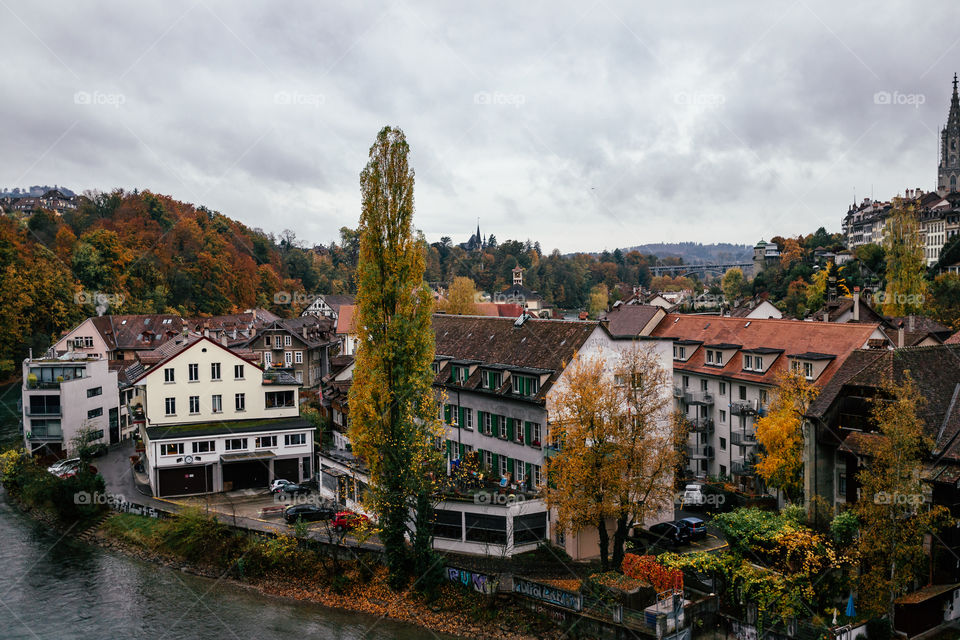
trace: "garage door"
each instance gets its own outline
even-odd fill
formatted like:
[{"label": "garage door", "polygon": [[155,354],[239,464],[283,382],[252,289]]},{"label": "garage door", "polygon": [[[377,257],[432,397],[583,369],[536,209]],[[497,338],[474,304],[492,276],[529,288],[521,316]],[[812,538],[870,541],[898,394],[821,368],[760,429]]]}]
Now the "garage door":
[{"label": "garage door", "polygon": [[279,459],[274,461],[274,479],[286,479],[294,482],[298,482],[300,478],[299,473],[299,466],[297,457],[289,459]]},{"label": "garage door", "polygon": [[223,491],[252,488],[267,488],[269,484],[269,459],[227,463],[223,463]]},{"label": "garage door", "polygon": [[205,493],[213,489],[212,465],[195,465],[158,469],[158,484],[159,496],[170,496]]}]

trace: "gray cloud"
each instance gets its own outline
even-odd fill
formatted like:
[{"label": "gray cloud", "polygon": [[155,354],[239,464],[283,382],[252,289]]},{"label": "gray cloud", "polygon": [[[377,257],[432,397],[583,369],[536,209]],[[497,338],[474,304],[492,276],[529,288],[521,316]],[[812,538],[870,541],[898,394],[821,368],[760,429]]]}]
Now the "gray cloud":
[{"label": "gray cloud", "polygon": [[[887,198],[909,187],[933,188],[937,158],[936,133],[946,119],[952,73],[960,67],[960,51],[947,0],[917,9],[908,3],[777,2],[736,6],[706,2],[645,6],[625,2],[452,5],[405,2],[341,6],[294,3],[176,2],[135,7],[115,2],[48,4],[15,1],[0,8],[4,126],[0,186],[59,183],[75,189],[146,188],[205,205],[265,230],[294,229],[303,240],[327,243],[359,216],[358,176],[375,133],[386,123],[405,128],[417,173],[417,223],[432,241],[447,234],[462,242],[476,225],[500,238],[539,239],[546,250],[600,249],[658,240],[740,241],[813,231],[819,225],[835,230],[854,193]],[[922,97],[922,105],[875,103],[877,92]]]}]

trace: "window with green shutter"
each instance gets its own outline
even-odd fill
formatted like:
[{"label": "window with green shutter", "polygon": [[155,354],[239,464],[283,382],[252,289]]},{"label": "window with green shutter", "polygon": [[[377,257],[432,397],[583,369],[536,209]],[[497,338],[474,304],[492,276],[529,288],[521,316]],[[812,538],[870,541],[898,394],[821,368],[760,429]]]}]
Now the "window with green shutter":
[{"label": "window with green shutter", "polygon": [[510,418],[507,418],[507,440],[514,440],[514,419]]},{"label": "window with green shutter", "polygon": [[529,445],[531,442],[531,423],[527,420],[524,424],[524,442]]},{"label": "window with green shutter", "polygon": [[513,474],[514,470],[514,462],[513,458],[508,458],[507,461],[507,469],[508,473]]},{"label": "window with green shutter", "polygon": [[451,405],[447,404],[444,407],[444,419],[447,424],[451,424]]},{"label": "window with green shutter", "polygon": [[459,408],[458,406],[458,420],[457,424],[465,426],[466,424],[464,412],[464,407],[460,406]]}]

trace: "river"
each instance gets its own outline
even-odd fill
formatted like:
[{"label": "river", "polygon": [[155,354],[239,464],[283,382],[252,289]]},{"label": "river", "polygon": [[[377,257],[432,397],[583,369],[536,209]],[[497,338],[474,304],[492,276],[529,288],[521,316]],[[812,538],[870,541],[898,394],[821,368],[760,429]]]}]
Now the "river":
[{"label": "river", "polygon": [[152,640],[225,639],[288,640],[294,637],[343,640],[408,640],[437,637],[431,631],[363,614],[343,612],[305,603],[269,597],[230,584],[170,570],[66,538],[17,511],[0,488],[0,634],[0,638],[34,640],[144,638]]}]

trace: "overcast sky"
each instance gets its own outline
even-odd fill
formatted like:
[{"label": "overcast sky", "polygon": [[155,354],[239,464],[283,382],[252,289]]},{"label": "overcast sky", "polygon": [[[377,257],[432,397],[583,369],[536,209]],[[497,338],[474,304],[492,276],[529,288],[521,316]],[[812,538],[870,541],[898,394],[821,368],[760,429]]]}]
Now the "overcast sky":
[{"label": "overcast sky", "polygon": [[812,232],[821,225],[834,232],[854,195],[887,198],[907,188],[935,188],[939,128],[946,122],[953,72],[960,69],[956,2],[691,2],[638,5],[632,2],[329,3],[307,2],[47,2],[0,0],[1,120],[0,188],[58,183],[75,189],[145,188],[208,207],[270,232],[291,228],[307,243],[330,242],[342,225],[355,226],[359,215],[359,175],[378,129],[395,124],[406,131],[417,176],[417,224],[432,242],[447,234],[462,243],[480,220],[482,232],[506,238],[540,240],[545,250],[596,250],[660,241],[753,242],[774,235]]}]

